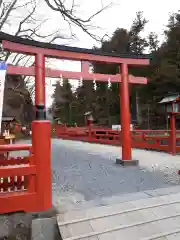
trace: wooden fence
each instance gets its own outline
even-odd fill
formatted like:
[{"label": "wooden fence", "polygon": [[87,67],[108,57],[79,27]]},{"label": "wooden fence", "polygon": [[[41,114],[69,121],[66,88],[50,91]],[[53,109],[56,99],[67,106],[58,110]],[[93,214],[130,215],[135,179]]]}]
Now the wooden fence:
[{"label": "wooden fence", "polygon": [[[114,145],[121,145],[121,131],[113,130],[111,129],[99,128],[77,127],[68,127],[59,125],[55,125],[54,129],[56,136],[60,138],[65,139],[84,141],[95,143]],[[170,153],[172,152],[171,136],[170,131],[164,130],[133,130],[132,132],[131,130],[132,147],[134,148],[154,150],[160,151],[164,151]],[[178,130],[176,135],[176,153],[180,152],[180,130]]]},{"label": "wooden fence", "polygon": [[[30,212],[36,212],[50,209],[52,206],[52,199],[51,176],[51,152],[50,150],[51,146],[50,141],[51,129],[50,122],[46,121],[34,121],[32,124],[33,133],[32,140],[32,144],[13,144],[5,145],[1,144],[0,147],[1,158],[0,159],[0,214],[15,212],[19,211]],[[22,157],[12,157],[2,158],[3,154],[1,153],[11,152],[14,151],[29,151],[29,155]]]}]

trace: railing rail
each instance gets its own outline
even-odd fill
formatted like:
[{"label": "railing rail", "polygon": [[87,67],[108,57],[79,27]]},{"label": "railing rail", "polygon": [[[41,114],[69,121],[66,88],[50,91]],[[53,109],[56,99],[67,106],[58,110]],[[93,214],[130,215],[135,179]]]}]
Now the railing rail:
[{"label": "railing rail", "polygon": [[[35,209],[36,196],[36,192],[31,190],[36,188],[34,187],[32,189],[31,183],[31,178],[35,177],[37,173],[36,170],[36,166],[34,162],[34,157],[31,153],[29,156],[21,157],[10,157],[6,159],[0,160],[0,213],[7,213],[17,211],[29,211],[34,208]],[[10,145],[0,145],[0,152],[25,151],[32,151],[32,145],[28,144],[12,144]],[[24,204],[24,201],[28,201],[30,204]],[[30,197],[31,201],[27,200],[27,196]],[[6,206],[9,202],[8,207]]]},{"label": "railing rail", "polygon": [[20,144],[0,145],[0,152],[25,151],[29,151],[29,156],[19,157],[15,158],[13,157],[9,157],[4,159],[0,159],[0,214],[4,213],[17,212],[15,211],[34,212],[47,210],[52,207],[51,175],[51,165],[50,158],[51,154],[50,150],[51,146],[50,142],[51,128],[49,121],[39,121],[41,120],[32,122],[33,133],[32,140],[32,145],[28,144]]},{"label": "railing rail", "polygon": [[28,151],[26,150],[31,151],[32,149],[32,145],[30,144],[6,144],[8,145],[4,144],[6,145],[0,145],[0,151],[5,151],[3,152],[8,151],[8,152],[12,151]]},{"label": "railing rail", "polygon": [[[57,137],[63,138],[64,139],[68,139],[84,141],[98,143],[114,145],[120,145],[121,143],[121,131],[109,129],[107,128],[94,128],[82,127],[84,128],[76,127],[69,127],[57,125],[55,126],[54,126]],[[171,131],[169,130],[133,130],[132,132],[131,130],[132,142],[132,147],[135,148],[155,150],[160,151],[164,151],[170,153],[171,153]],[[176,152],[180,152],[180,130],[176,130]]]}]

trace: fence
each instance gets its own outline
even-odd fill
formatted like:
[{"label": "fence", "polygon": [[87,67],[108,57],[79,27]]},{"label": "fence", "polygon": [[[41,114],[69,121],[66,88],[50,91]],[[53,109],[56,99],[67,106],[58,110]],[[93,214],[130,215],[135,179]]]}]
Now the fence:
[{"label": "fence", "polygon": [[0,145],[0,153],[18,151],[29,151],[29,156],[19,157],[16,158],[12,157],[0,160],[0,213],[7,213],[20,211],[29,212],[35,212],[39,211],[48,210],[51,206],[52,202],[51,191],[51,174],[50,151],[50,137],[51,131],[50,122],[46,121],[34,121],[32,125],[33,133],[32,140],[32,144],[20,144],[4,145]]},{"label": "fence", "polygon": [[[119,131],[110,129],[94,128],[82,127],[84,128],[76,127],[68,127],[59,125],[55,125],[54,128],[57,137],[65,139],[84,141],[95,143],[115,145],[120,145],[121,143],[121,132]],[[171,136],[170,131],[164,130],[131,130],[132,148],[147,149],[152,150],[163,151],[171,153],[172,151]],[[180,130],[179,130],[177,131],[176,132],[176,152],[180,152]]]}]

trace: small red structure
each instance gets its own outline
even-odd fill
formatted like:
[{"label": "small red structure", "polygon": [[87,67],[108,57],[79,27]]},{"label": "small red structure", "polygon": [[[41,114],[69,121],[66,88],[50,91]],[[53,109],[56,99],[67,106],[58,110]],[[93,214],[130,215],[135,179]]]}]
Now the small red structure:
[{"label": "small red structure", "polygon": [[93,123],[94,119],[92,115],[92,112],[90,111],[88,112],[87,112],[84,114],[85,118],[85,125],[89,125],[88,126]]},{"label": "small red structure", "polygon": [[[14,193],[9,193],[5,195],[0,194],[0,213],[23,210],[26,211],[35,211],[46,210],[52,207],[51,198],[51,184],[50,143],[50,137],[51,129],[50,122],[45,120],[46,118],[45,107],[45,77],[56,78],[60,76],[71,79],[97,80],[98,81],[106,82],[110,79],[111,82],[119,82],[121,86],[120,89],[121,118],[122,134],[122,159],[116,163],[127,165],[137,164],[137,161],[132,160],[131,146],[130,123],[129,94],[129,84],[146,84],[148,79],[141,77],[135,77],[128,74],[128,65],[149,65],[149,56],[141,55],[106,53],[96,50],[84,49],[45,43],[33,41],[10,35],[1,32],[0,37],[3,49],[12,52],[35,56],[35,65],[30,67],[14,66],[9,65],[7,68],[7,74],[15,74],[27,76],[35,76],[35,96],[36,120],[32,124],[32,153],[28,159],[28,165],[25,167],[14,168],[10,167],[5,170],[0,167],[0,176],[9,176],[8,171],[11,176],[23,174],[28,177],[27,191]],[[45,68],[45,57],[51,57],[55,58],[82,61],[82,71],[78,72],[64,71]],[[88,68],[88,61],[93,62],[115,63],[120,65],[120,73],[115,75],[110,75],[93,73],[89,73]],[[4,151],[8,147],[8,150],[14,149],[14,144],[13,146],[0,146],[0,151],[2,147]],[[23,145],[18,147],[18,149],[26,147]]]},{"label": "small red structure", "polygon": [[173,93],[169,94],[160,101],[160,103],[165,105],[167,114],[170,116],[170,152],[173,154],[171,155],[176,155],[176,116],[180,114],[180,94],[176,93],[172,94]]},{"label": "small red structure", "polygon": [[84,114],[85,118],[85,122],[88,127],[89,142],[92,142],[92,126],[94,119],[92,115],[92,112],[90,111],[88,112],[87,112]]}]

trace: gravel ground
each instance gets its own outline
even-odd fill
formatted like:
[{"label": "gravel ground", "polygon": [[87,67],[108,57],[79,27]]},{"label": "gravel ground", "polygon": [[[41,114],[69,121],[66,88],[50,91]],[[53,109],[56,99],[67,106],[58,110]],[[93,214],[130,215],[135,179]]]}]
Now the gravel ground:
[{"label": "gravel ground", "polygon": [[102,198],[107,197],[155,189],[169,187],[180,183],[180,178],[177,174],[177,169],[180,169],[180,156],[172,156],[168,154],[150,151],[134,149],[133,152],[133,158],[139,160],[139,167],[122,167],[115,164],[116,157],[121,157],[121,151],[120,147],[85,143],[65,140],[52,139],[52,161],[53,183],[53,198],[54,204],[61,207],[61,209],[69,209],[73,204],[80,203],[80,204],[89,201],[98,201]]},{"label": "gravel ground", "polygon": [[[139,160],[139,167],[123,167],[115,164],[116,158],[121,157],[121,147],[93,144],[66,140],[52,139],[52,175],[53,197],[53,201],[54,205],[60,207],[62,211],[71,208],[74,204],[94,201],[98,202],[102,198],[117,196],[128,193],[132,193],[160,188],[168,187],[180,184],[180,178],[177,174],[177,170],[180,169],[180,156],[174,156],[161,152],[133,149],[133,158]],[[24,155],[24,152],[20,153]]]},{"label": "gravel ground", "polygon": [[[135,194],[137,199],[144,197],[142,191],[152,190],[160,188],[165,190],[172,186],[179,185],[180,181],[180,177],[177,173],[177,170],[180,169],[180,156],[172,156],[168,154],[150,151],[134,149],[133,152],[133,158],[139,160],[139,167],[123,167],[115,164],[116,158],[121,157],[121,151],[120,147],[85,143],[58,139],[52,139],[52,179],[53,201],[55,207],[60,213],[77,208],[87,208],[101,205],[119,201],[119,196],[122,196],[127,193],[133,198]],[[0,215],[0,239],[30,239],[30,222],[33,217],[28,214],[12,214],[4,216]],[[20,156],[27,155],[27,152],[24,151],[11,154],[14,156]],[[56,239],[60,239],[58,231],[57,230]],[[27,140],[22,142],[31,143]]]}]

